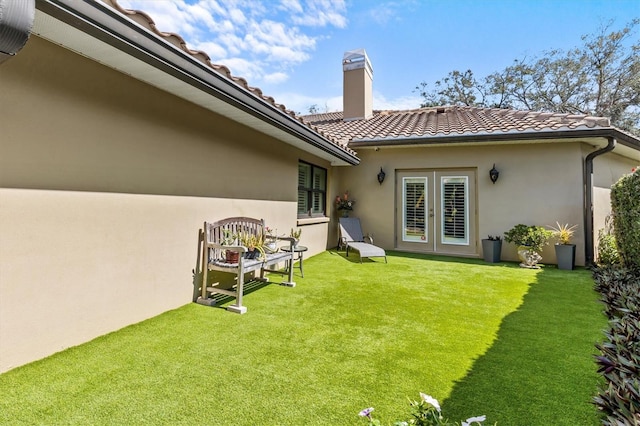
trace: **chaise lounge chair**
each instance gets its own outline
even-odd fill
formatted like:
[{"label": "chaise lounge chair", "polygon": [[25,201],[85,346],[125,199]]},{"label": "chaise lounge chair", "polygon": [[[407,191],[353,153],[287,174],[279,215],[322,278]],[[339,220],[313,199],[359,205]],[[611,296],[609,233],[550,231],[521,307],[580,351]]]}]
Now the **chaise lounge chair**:
[{"label": "chaise lounge chair", "polygon": [[[340,237],[340,246],[344,246],[346,249],[346,256],[348,257],[350,249],[352,249],[358,252],[360,257],[360,261],[362,264],[362,258],[381,257],[385,257],[385,263],[387,263],[386,253],[385,250],[380,247],[373,245],[373,239],[369,236],[363,236],[363,234],[360,222],[358,218],[343,218],[345,217],[339,219]],[[364,242],[366,238],[369,242]]]}]

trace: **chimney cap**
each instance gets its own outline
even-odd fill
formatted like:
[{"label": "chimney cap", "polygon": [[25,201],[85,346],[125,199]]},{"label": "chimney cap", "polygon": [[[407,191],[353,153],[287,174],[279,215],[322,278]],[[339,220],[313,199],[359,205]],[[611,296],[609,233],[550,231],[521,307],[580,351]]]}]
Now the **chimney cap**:
[{"label": "chimney cap", "polygon": [[343,64],[343,71],[347,71],[352,70],[366,68],[369,73],[373,76],[373,70],[369,59],[364,48],[347,51],[344,53],[342,62]]}]

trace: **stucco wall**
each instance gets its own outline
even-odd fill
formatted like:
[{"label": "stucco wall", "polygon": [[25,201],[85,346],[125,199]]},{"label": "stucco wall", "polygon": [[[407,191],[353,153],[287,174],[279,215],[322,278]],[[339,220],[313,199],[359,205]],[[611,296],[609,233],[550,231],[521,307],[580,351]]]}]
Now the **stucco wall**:
[{"label": "stucco wall", "polygon": [[[347,183],[344,189],[350,190],[357,202],[354,216],[360,217],[365,230],[375,233],[377,243],[388,249],[396,248],[395,215],[394,199],[396,188],[394,178],[396,170],[413,169],[445,169],[468,168],[477,170],[477,234],[478,239],[475,255],[481,256],[480,240],[488,235],[500,235],[518,223],[546,226],[561,223],[579,224],[574,241],[577,245],[577,260],[579,264],[584,264],[584,230],[582,224],[582,152],[580,143],[559,143],[534,143],[525,145],[429,147],[362,149],[358,151],[362,162],[358,167],[339,169],[339,181]],[[517,257],[515,246],[503,243],[502,259],[515,261]],[[489,171],[494,163],[500,172],[499,180],[493,185],[489,178]],[[544,262],[555,263],[555,254],[551,246],[543,251]],[[375,178],[381,166],[387,174],[385,182],[380,186]]]},{"label": "stucco wall", "polygon": [[[3,128],[0,143],[0,368],[1,372],[192,301],[192,271],[196,262],[197,233],[203,221],[243,215],[264,218],[270,226],[285,232],[296,225],[297,173],[299,157],[329,169],[328,164],[280,142],[53,45],[34,36],[18,56],[0,66],[0,124]],[[305,226],[302,240],[310,249],[309,256],[325,249],[327,244],[327,223]]]},{"label": "stucco wall", "polygon": [[[593,169],[594,173],[593,178],[594,185],[593,190],[594,242],[597,246],[598,238],[598,232],[605,227],[605,221],[607,217],[611,212],[611,198],[610,200],[611,186],[625,174],[631,173],[632,168],[637,167],[637,162],[616,154],[615,151],[594,158]],[[597,261],[597,247],[594,253]]]}]

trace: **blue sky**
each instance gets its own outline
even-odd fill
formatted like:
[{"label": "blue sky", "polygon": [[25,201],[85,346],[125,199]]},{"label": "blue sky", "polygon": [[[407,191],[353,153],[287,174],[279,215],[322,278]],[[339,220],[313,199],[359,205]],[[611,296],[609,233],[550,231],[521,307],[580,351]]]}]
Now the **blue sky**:
[{"label": "blue sky", "polygon": [[542,56],[549,49],[568,49],[580,45],[582,35],[595,33],[601,25],[614,20],[612,28],[620,29],[634,18],[640,18],[640,0],[397,0],[391,1],[353,0],[118,0],[123,7],[142,10],[152,17],[161,31],[174,32],[183,36],[190,48],[207,52],[214,63],[227,65],[234,75],[246,78],[249,83],[294,111],[305,113],[314,103],[322,111],[342,111],[342,55],[346,50],[365,48],[374,69],[374,109],[407,109],[419,107],[420,99],[413,90],[422,80],[432,84],[450,71],[471,69],[478,78],[510,65],[517,58]]}]

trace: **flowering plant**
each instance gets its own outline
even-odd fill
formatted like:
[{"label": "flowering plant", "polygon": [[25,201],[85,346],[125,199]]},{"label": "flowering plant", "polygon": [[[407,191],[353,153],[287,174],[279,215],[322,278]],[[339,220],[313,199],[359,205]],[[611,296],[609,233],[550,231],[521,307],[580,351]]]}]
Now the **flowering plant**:
[{"label": "flowering plant", "polygon": [[[444,419],[441,412],[441,408],[438,401],[434,398],[421,392],[420,393],[421,401],[409,401],[411,408],[411,418],[406,421],[396,421],[393,426],[407,426],[411,425],[422,426],[457,426],[458,422],[451,422],[447,419]],[[360,411],[359,416],[366,418],[370,426],[377,426],[381,425],[379,420],[373,418],[372,413],[375,409],[372,407]],[[482,426],[482,423],[486,420],[486,416],[480,416],[472,417],[460,422],[458,426],[470,426],[477,425]]]},{"label": "flowering plant", "polygon": [[338,210],[353,210],[353,205],[355,204],[355,200],[351,199],[349,199],[349,192],[347,191],[346,190],[342,197],[338,196],[336,196],[335,200],[335,204]]}]

